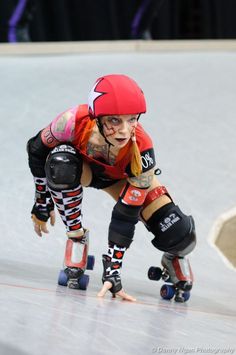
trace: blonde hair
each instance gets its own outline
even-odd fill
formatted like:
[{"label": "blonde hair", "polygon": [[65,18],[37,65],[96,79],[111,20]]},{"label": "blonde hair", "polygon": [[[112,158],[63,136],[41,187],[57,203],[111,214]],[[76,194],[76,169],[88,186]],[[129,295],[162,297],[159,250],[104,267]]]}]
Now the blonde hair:
[{"label": "blonde hair", "polygon": [[142,172],[142,162],[140,153],[136,140],[135,134],[133,134],[131,138],[132,142],[131,151],[131,171],[134,176],[139,176]]}]

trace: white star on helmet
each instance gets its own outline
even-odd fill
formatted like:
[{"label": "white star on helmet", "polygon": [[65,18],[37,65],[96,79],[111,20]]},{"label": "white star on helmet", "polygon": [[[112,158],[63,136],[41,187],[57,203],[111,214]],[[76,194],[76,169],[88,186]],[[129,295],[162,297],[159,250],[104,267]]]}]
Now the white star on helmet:
[{"label": "white star on helmet", "polygon": [[104,94],[104,92],[99,92],[95,91],[97,86],[100,82],[102,79],[98,81],[97,81],[91,90],[88,97],[88,105],[89,109],[91,109],[93,113],[95,112],[94,103],[96,99]]}]

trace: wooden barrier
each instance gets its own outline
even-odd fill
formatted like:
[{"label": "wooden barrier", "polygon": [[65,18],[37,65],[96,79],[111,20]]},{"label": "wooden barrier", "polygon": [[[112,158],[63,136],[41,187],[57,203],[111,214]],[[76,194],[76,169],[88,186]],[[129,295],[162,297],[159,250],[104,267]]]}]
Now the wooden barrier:
[{"label": "wooden barrier", "polygon": [[234,208],[229,211],[219,216],[215,222],[210,233],[209,240],[210,244],[216,249],[222,258],[225,263],[230,267],[236,270],[236,208]]},{"label": "wooden barrier", "polygon": [[125,41],[98,41],[64,42],[41,42],[19,43],[4,43],[0,44],[0,56],[7,55],[31,55],[54,54],[94,53],[99,53],[128,52],[126,53],[135,52],[149,52],[194,51],[236,51],[236,40],[156,40],[127,40]]}]

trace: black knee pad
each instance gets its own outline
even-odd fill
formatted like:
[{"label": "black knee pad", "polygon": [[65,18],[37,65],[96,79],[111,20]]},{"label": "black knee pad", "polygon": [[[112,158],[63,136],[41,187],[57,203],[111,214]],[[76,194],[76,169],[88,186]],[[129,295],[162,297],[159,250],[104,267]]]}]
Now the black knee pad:
[{"label": "black knee pad", "polygon": [[48,156],[46,161],[45,168],[48,186],[53,190],[59,191],[60,190],[72,189],[78,186],[80,182],[82,171],[82,167],[83,161],[82,159],[75,149],[75,148],[69,145],[59,145],[52,150]]},{"label": "black knee pad", "polygon": [[174,255],[184,256],[190,253],[194,248],[196,244],[196,237],[195,226],[194,221],[192,216],[188,216],[182,213],[178,206],[173,203],[169,203],[156,211],[146,223],[147,228],[153,233],[155,237],[152,241],[152,243],[156,248],[165,252],[168,252]]}]

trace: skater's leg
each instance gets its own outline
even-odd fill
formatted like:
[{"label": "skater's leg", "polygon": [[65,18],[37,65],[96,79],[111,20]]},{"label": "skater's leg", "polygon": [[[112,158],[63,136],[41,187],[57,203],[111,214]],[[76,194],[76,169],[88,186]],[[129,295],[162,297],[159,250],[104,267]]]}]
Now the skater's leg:
[{"label": "skater's leg", "polygon": [[82,159],[73,147],[66,145],[61,145],[52,150],[47,160],[46,167],[46,171],[48,186],[52,197],[64,224],[66,228],[67,239],[64,262],[65,271],[69,278],[68,287],[78,288],[78,281],[85,271],[87,263],[88,249],[88,232],[83,228],[81,211],[83,194],[83,189],[80,182],[81,178],[83,163]]},{"label": "skater's leg", "polygon": [[165,187],[160,187],[158,180],[155,187],[148,194],[144,204],[144,208],[142,212],[142,216],[145,224],[149,231],[154,234],[154,238],[151,243],[158,249],[164,251],[162,262],[163,267],[167,269],[171,277],[172,282],[180,287],[187,289],[191,288],[193,280],[193,277],[189,262],[186,257],[194,248],[196,244],[196,237],[194,221],[192,216],[185,215],[174,203],[171,199]]},{"label": "skater's leg", "polygon": [[146,222],[152,216],[154,212],[158,210],[163,206],[171,202],[172,202],[172,200],[166,188],[160,182],[157,178],[158,177],[154,176],[146,198],[144,202],[143,208],[141,212],[141,216]]},{"label": "skater's leg", "polygon": [[79,288],[78,281],[83,274],[86,268],[87,263],[88,249],[88,231],[84,230],[82,223],[81,209],[82,205],[82,187],[80,184],[77,188],[69,190],[65,190],[59,191],[50,190],[52,196],[55,204],[57,208],[62,220],[65,225],[66,229],[66,233],[68,238],[66,245],[65,255],[64,262],[64,267],[69,279],[68,286],[71,288]]},{"label": "skater's leg", "polygon": [[127,180],[125,179],[123,179],[108,187],[103,189],[103,191],[104,191],[110,195],[115,201],[118,201],[120,193],[124,187],[127,182]]},{"label": "skater's leg", "polygon": [[[147,227],[154,235],[153,245],[160,250],[164,251],[162,262],[164,267],[168,268],[174,282],[182,282],[182,286],[187,288],[192,284],[193,278],[189,262],[185,256],[191,252],[195,247],[196,241],[194,222],[192,217],[184,215],[179,208],[179,207],[174,204],[167,190],[158,180],[155,176],[149,189],[143,207],[140,217]],[[121,189],[125,186],[125,181],[122,181],[105,189],[117,202]],[[173,214],[176,214],[177,220],[171,221],[171,228],[161,228],[165,219],[170,217],[173,218]]]}]

